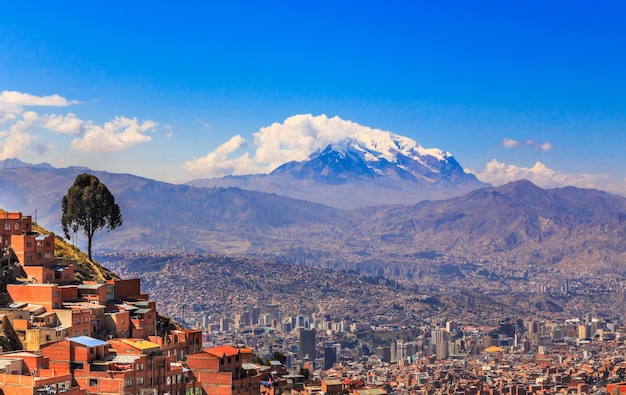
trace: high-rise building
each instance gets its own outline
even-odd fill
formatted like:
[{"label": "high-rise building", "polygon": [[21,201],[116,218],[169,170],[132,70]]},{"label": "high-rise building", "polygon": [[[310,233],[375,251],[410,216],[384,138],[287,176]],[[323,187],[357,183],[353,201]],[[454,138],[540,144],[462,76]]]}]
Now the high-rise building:
[{"label": "high-rise building", "polygon": [[376,350],[376,355],[384,362],[390,362],[391,360],[391,348],[388,346],[378,346]]},{"label": "high-rise building", "polygon": [[229,330],[228,319],[225,317],[224,317],[220,319],[220,332],[228,332]]},{"label": "high-rise building", "polygon": [[336,364],[337,360],[337,349],[335,345],[331,343],[325,343],[324,346],[324,369],[326,370],[331,368]]},{"label": "high-rise building", "polygon": [[585,339],[590,337],[590,326],[585,324],[579,324],[577,327],[578,334],[578,338],[581,339]]},{"label": "high-rise building", "polygon": [[259,306],[255,306],[252,308],[251,319],[251,323],[252,325],[256,325],[259,323],[260,311],[261,311]]},{"label": "high-rise building", "polygon": [[299,334],[300,332],[300,358],[303,360],[307,359],[310,360],[315,360],[316,356],[315,343],[316,345],[315,329],[307,329],[301,328]]}]

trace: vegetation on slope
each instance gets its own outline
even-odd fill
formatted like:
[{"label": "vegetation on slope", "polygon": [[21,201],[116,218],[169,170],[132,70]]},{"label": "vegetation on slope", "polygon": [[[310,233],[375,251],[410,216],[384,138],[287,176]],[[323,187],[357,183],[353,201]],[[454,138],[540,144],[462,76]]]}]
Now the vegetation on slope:
[{"label": "vegetation on slope", "polygon": [[[81,281],[93,281],[102,282],[111,279],[120,279],[117,275],[95,261],[90,261],[85,253],[76,246],[68,242],[58,235],[55,235],[55,257],[63,259],[68,263],[73,263],[76,280]],[[33,230],[42,234],[52,234],[37,224],[33,224]]]}]

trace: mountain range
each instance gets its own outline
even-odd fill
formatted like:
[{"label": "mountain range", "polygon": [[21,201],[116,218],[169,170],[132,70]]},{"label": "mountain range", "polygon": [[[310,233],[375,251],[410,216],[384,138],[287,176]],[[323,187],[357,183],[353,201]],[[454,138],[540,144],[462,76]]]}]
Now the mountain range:
[{"label": "mountain range", "polygon": [[[361,186],[364,193],[389,186],[411,182],[422,187],[451,191],[449,199],[423,200],[409,204],[390,204],[344,209],[270,193],[231,187],[203,187],[171,184],[126,174],[116,174],[75,167],[58,169],[46,164],[30,165],[15,161],[0,161],[0,208],[32,215],[36,221],[50,230],[60,233],[61,199],[78,174],[89,171],[109,187],[121,208],[124,224],[114,231],[97,233],[94,242],[94,254],[119,251],[204,253],[252,257],[315,267],[348,270],[431,286],[475,279],[536,275],[546,279],[557,274],[566,276],[626,274],[626,198],[599,191],[570,187],[545,190],[523,180],[498,187],[485,186],[463,170],[450,155],[440,150],[425,150],[397,139],[385,148],[376,150],[363,142],[352,141],[327,147],[304,161],[286,163],[268,176],[287,185],[295,179],[312,186]],[[464,188],[471,190],[455,197]]]},{"label": "mountain range", "polygon": [[237,187],[242,189],[273,193],[283,196],[319,203],[341,209],[350,209],[387,204],[413,204],[426,199],[439,199],[459,196],[472,190],[489,185],[479,181],[473,174],[466,173],[451,154],[436,148],[425,149],[412,139],[387,132],[370,130],[368,133],[356,134],[340,142],[327,145],[324,149],[314,152],[305,160],[284,163],[269,174],[202,179],[191,181],[188,185],[199,187]]}]

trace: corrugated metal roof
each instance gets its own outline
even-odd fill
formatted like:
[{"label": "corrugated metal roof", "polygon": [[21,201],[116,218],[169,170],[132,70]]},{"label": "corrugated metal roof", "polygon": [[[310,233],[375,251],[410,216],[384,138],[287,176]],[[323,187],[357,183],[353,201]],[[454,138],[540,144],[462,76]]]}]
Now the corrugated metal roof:
[{"label": "corrugated metal roof", "polygon": [[96,289],[96,290],[103,286],[105,286],[105,284],[80,284],[76,287],[79,289]]},{"label": "corrugated metal roof", "polygon": [[247,371],[252,370],[265,371],[271,369],[271,367],[269,366],[264,366],[252,363],[242,363],[242,369]]},{"label": "corrugated metal roof", "polygon": [[132,314],[146,314],[153,310],[151,309],[138,309],[134,311],[133,310]]},{"label": "corrugated metal roof", "polygon": [[83,345],[89,347],[96,347],[106,345],[110,344],[109,343],[104,341],[87,336],[77,336],[79,337],[75,337],[67,338],[67,340]]},{"label": "corrugated metal roof", "polygon": [[109,362],[123,364],[134,363],[134,361],[141,357],[138,355],[117,355]]}]

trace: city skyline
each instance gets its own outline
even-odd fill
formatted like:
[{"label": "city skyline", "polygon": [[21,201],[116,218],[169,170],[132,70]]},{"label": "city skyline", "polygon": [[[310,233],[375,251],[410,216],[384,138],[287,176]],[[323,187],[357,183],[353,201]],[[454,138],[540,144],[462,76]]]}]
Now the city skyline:
[{"label": "city skyline", "polygon": [[451,152],[463,167],[483,181],[497,185],[525,177],[545,188],[569,185],[598,188],[626,195],[626,159],[622,154],[626,136],[626,75],[622,45],[626,29],[620,19],[625,7],[617,3],[586,4],[569,2],[512,4],[488,3],[477,6],[459,3],[441,4],[404,3],[368,4],[323,2],[310,5],[287,3],[256,4],[252,3],[176,5],[156,2],[148,8],[135,4],[91,5],[85,9],[68,4],[40,4],[26,13],[18,4],[7,4],[0,18],[0,159],[15,158],[31,163],[47,162],[57,167],[79,166],[176,182],[209,177],[270,171],[281,160],[300,160],[324,144],[367,127],[410,137],[426,148],[438,148]]}]

